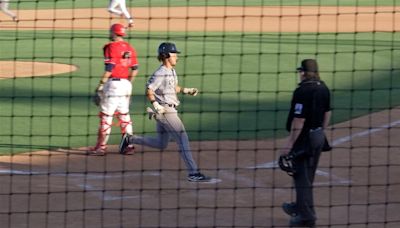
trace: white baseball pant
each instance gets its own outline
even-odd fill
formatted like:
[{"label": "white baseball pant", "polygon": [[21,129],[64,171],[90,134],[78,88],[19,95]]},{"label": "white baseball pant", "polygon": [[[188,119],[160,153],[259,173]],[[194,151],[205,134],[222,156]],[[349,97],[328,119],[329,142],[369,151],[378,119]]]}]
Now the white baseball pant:
[{"label": "white baseball pant", "polygon": [[2,11],[9,16],[13,18],[17,17],[16,16],[14,13],[9,10],[9,0],[0,0],[0,7],[1,11]]},{"label": "white baseball pant", "polygon": [[129,20],[129,23],[133,23],[132,18],[128,10],[127,9],[126,4],[126,0],[111,0],[108,7],[108,11],[111,13],[113,13],[120,16],[123,15]]}]

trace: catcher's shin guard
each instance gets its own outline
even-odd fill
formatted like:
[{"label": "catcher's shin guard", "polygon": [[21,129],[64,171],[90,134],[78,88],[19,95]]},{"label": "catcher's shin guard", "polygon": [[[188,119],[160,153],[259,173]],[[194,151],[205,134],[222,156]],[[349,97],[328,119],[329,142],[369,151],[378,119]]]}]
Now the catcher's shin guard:
[{"label": "catcher's shin guard", "polygon": [[100,123],[98,131],[98,136],[96,146],[96,148],[102,148],[106,147],[111,131],[112,121],[113,117],[100,112],[99,115],[100,119]]},{"label": "catcher's shin guard", "polygon": [[118,113],[118,115],[119,123],[122,135],[126,133],[131,135],[132,134],[133,134],[132,122],[130,117],[129,113],[121,114],[123,113]]}]

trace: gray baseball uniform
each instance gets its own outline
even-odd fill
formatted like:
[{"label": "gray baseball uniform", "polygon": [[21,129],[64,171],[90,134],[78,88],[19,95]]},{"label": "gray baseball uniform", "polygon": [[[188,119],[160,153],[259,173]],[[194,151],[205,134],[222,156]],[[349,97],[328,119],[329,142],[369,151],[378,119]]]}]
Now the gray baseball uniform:
[{"label": "gray baseball uniform", "polygon": [[174,69],[169,69],[165,66],[161,65],[148,80],[147,84],[147,88],[154,91],[157,102],[164,106],[166,112],[163,114],[156,114],[157,126],[157,137],[146,137],[134,135],[129,142],[131,144],[138,144],[160,149],[165,149],[167,146],[171,137],[176,141],[180,149],[180,154],[190,174],[198,173],[198,168],[192,156],[187,133],[183,124],[178,115],[176,107],[180,104],[180,102],[177,96],[175,88],[178,84],[178,78]]}]

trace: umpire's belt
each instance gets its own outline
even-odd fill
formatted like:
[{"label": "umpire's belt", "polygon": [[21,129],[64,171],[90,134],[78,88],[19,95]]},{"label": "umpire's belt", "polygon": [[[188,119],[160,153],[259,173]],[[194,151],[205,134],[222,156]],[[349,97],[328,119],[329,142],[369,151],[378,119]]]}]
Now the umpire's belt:
[{"label": "umpire's belt", "polygon": [[316,127],[318,128],[310,129],[309,132],[319,131],[317,130],[322,130],[322,127]]}]

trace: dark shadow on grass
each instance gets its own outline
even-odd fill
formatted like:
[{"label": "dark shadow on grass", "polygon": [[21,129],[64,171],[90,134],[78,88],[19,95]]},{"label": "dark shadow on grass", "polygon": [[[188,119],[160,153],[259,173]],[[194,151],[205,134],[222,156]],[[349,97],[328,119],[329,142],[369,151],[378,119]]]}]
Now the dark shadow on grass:
[{"label": "dark shadow on grass", "polygon": [[[178,109],[192,140],[219,140],[230,139],[235,140],[242,139],[280,137],[285,134],[284,126],[289,105],[291,92],[286,91],[288,99],[284,100],[270,100],[262,95],[256,100],[241,102],[235,95],[229,98],[221,96],[217,93],[203,93],[196,97],[181,97],[182,105]],[[98,110],[91,102],[91,92],[79,93],[72,93],[68,91],[49,91],[36,89],[32,98],[25,95],[32,92],[31,88],[1,88],[0,95],[0,103],[3,108],[5,103],[11,102],[12,107],[31,109],[32,101],[36,107],[52,105],[51,109],[58,110],[66,110],[61,113],[54,112],[39,114],[28,113],[24,115],[17,113],[9,115],[1,114],[0,117],[8,120],[15,118],[25,118],[29,121],[36,117],[54,117],[81,118],[83,122],[94,118],[96,123]],[[334,114],[332,124],[354,118],[368,113],[390,108],[382,98],[383,105],[375,104],[376,108],[368,105],[370,101],[365,100],[365,96],[361,96],[349,103],[349,98],[359,91],[365,91],[369,94],[376,93],[369,84],[360,84],[356,87],[346,90],[333,90],[332,95]],[[150,106],[145,96],[135,93],[131,107],[131,115],[136,115],[135,121],[143,122],[145,117],[145,107]],[[1,144],[1,148],[39,149],[51,150],[57,148],[70,148],[66,145],[43,145],[39,143],[39,145],[12,144]],[[383,88],[382,93],[393,101],[392,106],[400,105],[394,98],[400,96],[400,88],[385,91]],[[95,136],[97,128],[89,132],[81,132],[79,137]],[[379,76],[388,80],[393,76],[390,72]],[[147,133],[142,129],[134,129],[139,133]],[[48,138],[55,136],[50,134],[40,135]],[[65,141],[68,141],[69,135],[65,135]],[[19,96],[11,97],[10,92]],[[34,136],[36,135],[24,135],[24,137]],[[7,135],[7,132],[2,132],[2,135]],[[59,138],[64,135],[55,135]]]},{"label": "dark shadow on grass", "polygon": [[[183,97],[179,111],[192,140],[258,139],[275,138],[285,135],[284,127],[290,100],[291,91],[277,91],[288,94],[285,99],[277,100],[266,91],[252,91],[259,94],[258,99],[248,100],[236,95],[233,87],[231,91],[205,91],[195,98]],[[0,118],[2,123],[18,118],[24,118],[28,123],[36,117],[50,118],[63,117],[67,119],[76,118],[81,119],[82,129],[80,134],[64,135],[57,135],[57,137],[65,137],[64,144],[73,145],[78,147],[96,134],[96,128],[85,130],[91,120],[97,127],[97,117],[98,109],[91,103],[92,89],[85,91],[70,91],[46,77],[35,80],[35,89],[32,88],[32,81],[26,80],[28,84],[24,84],[14,87],[6,80],[2,80],[0,87],[0,103],[1,107]],[[261,55],[265,53],[275,55],[288,53],[275,53],[275,50],[256,50],[239,53],[234,52],[224,53],[207,51],[204,48],[208,43],[222,43],[228,48],[230,42],[234,46],[251,43],[278,45],[310,45],[315,48],[319,45],[335,45],[335,47],[349,47],[354,45],[358,47],[371,47],[371,49],[357,51],[354,55],[364,51],[376,53],[393,49],[400,46],[398,41],[382,40],[372,40],[368,33],[365,39],[356,38],[354,34],[339,35],[293,34],[234,34],[212,33],[204,35],[189,35],[182,33],[175,36],[168,35],[168,39],[187,42],[187,46],[192,48],[199,47],[198,53],[189,56],[204,56],[213,55],[220,59],[233,55],[241,55],[243,60],[248,55]],[[382,82],[388,82],[378,89],[376,85],[365,82],[357,82],[357,85],[346,88],[332,88],[333,116],[333,124],[351,119],[363,115],[399,105],[400,88],[396,76],[399,72],[395,64],[392,69],[379,73],[374,73],[373,77],[380,78]],[[135,122],[143,123],[145,118],[145,107],[150,105],[141,91],[135,91],[131,108],[131,114],[136,116]],[[354,50],[348,51],[324,48],[318,49],[318,53],[305,53],[308,49],[299,49],[297,55],[304,54],[314,56],[322,53],[330,55],[355,52]],[[152,34],[147,33],[137,36],[140,41],[161,39],[162,35],[154,36],[157,38],[148,39]],[[227,72],[218,66],[214,69],[217,75],[229,75],[235,72]],[[77,76],[88,80],[84,83],[88,83],[99,76],[86,76],[80,71]],[[256,66],[253,73],[263,76],[267,73],[273,76],[274,72],[262,72]],[[349,77],[358,71],[350,66],[345,66]],[[179,75],[194,75],[190,68],[185,71]],[[371,97],[379,93],[379,100],[372,102]],[[201,68],[202,72],[196,73],[200,78],[208,69]],[[43,106],[42,112],[34,113],[28,112],[33,109],[38,110]],[[2,136],[11,136],[2,128],[0,132]],[[251,91],[236,91],[242,93],[244,98]],[[388,56],[397,57],[397,52],[391,51]],[[279,73],[292,72],[286,69],[279,69]],[[47,80],[51,87],[39,84]],[[42,136],[48,138],[54,135],[50,132]],[[143,129],[135,129],[136,132],[145,133]],[[334,74],[338,72],[324,72],[324,74]],[[70,139],[75,135],[80,139]],[[50,144],[47,148],[57,147]],[[242,48],[237,48],[238,52],[243,51]],[[289,53],[295,58],[296,53]],[[241,75],[247,72],[236,72]],[[372,72],[365,71],[365,75]]]},{"label": "dark shadow on grass", "polygon": [[45,150],[54,151],[58,149],[69,149],[71,148],[54,145],[38,145],[20,144],[0,144],[0,148],[5,148],[22,149],[26,149],[26,151],[39,150]]}]

